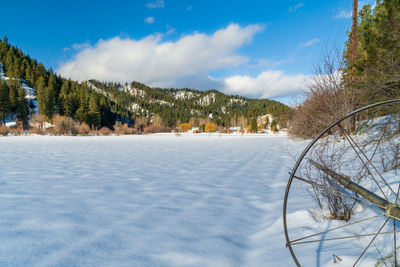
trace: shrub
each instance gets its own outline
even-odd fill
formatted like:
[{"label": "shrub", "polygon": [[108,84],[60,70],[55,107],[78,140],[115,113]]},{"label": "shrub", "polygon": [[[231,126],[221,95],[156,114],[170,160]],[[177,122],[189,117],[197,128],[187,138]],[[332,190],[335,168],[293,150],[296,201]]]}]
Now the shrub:
[{"label": "shrub", "polygon": [[143,134],[145,126],[144,124],[138,124],[136,125],[135,126],[135,133],[139,134]]},{"label": "shrub", "polygon": [[76,134],[81,135],[89,135],[91,133],[91,129],[90,128],[86,123],[82,122],[80,123],[76,123],[75,127],[76,133]]},{"label": "shrub", "polygon": [[115,134],[119,135],[136,134],[137,132],[137,130],[133,128],[130,128],[127,124],[123,124],[119,122],[116,122],[114,126],[114,128]]},{"label": "shrub", "polygon": [[45,133],[46,132],[42,129],[37,127],[31,127],[31,131],[32,133],[40,135],[44,135]]},{"label": "shrub", "polygon": [[216,130],[216,124],[212,123],[207,123],[205,126],[205,132],[215,132]]},{"label": "shrub", "polygon": [[160,133],[171,132],[171,128],[159,125],[151,125],[144,128],[144,132],[145,134],[154,133]]},{"label": "shrub", "polygon": [[[305,139],[313,138],[315,136],[326,127],[349,112],[353,110],[354,106],[353,99],[353,92],[346,90],[345,83],[342,79],[342,72],[334,70],[341,69],[343,62],[339,59],[336,61],[328,56],[324,60],[321,66],[316,69],[316,73],[311,81],[307,86],[309,90],[307,99],[295,109],[291,120],[289,124],[289,128],[288,133],[293,136],[299,137]],[[342,125],[349,130],[350,125]]]},{"label": "shrub", "polygon": [[226,134],[224,133],[230,133],[230,130],[227,128],[222,128],[222,130],[221,128],[219,132],[222,133]]},{"label": "shrub", "polygon": [[45,115],[41,114],[36,114],[32,115],[31,119],[33,126],[40,129],[44,129],[45,127],[45,123],[46,123],[48,119]]},{"label": "shrub", "polygon": [[100,135],[107,136],[111,134],[112,134],[112,130],[111,130],[107,127],[103,127],[99,130],[98,131],[98,132]]},{"label": "shrub", "polygon": [[0,135],[3,136],[7,136],[9,132],[9,128],[7,126],[3,125],[4,126],[0,126]]},{"label": "shrub", "polygon": [[54,125],[52,130],[54,135],[70,135],[75,134],[77,133],[75,127],[75,122],[72,118],[64,116],[58,115],[58,114],[53,117],[52,121]]},{"label": "shrub", "polygon": [[186,132],[193,126],[189,123],[184,123],[180,124],[179,129],[180,127],[180,131]]},{"label": "shrub", "polygon": [[307,100],[295,109],[290,125],[288,133],[293,136],[299,137],[305,139],[313,138],[315,136],[326,127],[337,119],[340,118],[347,113],[351,109],[347,109],[348,105],[346,105],[346,96],[343,91],[325,90],[314,90]]},{"label": "shrub", "polygon": [[130,135],[137,134],[137,130],[133,128],[129,127],[128,127],[126,131],[126,134]]},{"label": "shrub", "polygon": [[8,133],[10,133],[15,136],[20,135],[24,135],[25,133],[24,129],[23,128],[21,124],[21,127],[15,127]]}]

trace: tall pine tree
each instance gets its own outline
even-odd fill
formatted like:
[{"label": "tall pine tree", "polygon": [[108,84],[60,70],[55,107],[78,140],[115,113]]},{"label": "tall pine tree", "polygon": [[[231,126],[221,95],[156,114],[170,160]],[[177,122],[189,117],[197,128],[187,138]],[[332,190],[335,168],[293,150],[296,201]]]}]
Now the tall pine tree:
[{"label": "tall pine tree", "polygon": [[92,94],[89,101],[89,108],[87,116],[87,124],[91,126],[92,129],[96,129],[96,128],[100,127],[101,120],[100,113],[100,109],[99,105],[98,100],[95,94]]},{"label": "tall pine tree", "polygon": [[1,79],[0,80],[0,114],[3,125],[10,110],[9,90],[8,86],[5,80]]},{"label": "tall pine tree", "polygon": [[46,80],[44,76],[41,76],[38,80],[35,87],[36,91],[36,95],[38,108],[38,112],[41,114],[45,114],[46,96]]},{"label": "tall pine tree", "polygon": [[19,122],[24,129],[25,129],[28,123],[29,109],[28,104],[26,98],[26,93],[24,88],[20,87],[19,86],[18,93],[18,99],[17,110],[17,114],[16,119],[17,117],[17,122]]}]

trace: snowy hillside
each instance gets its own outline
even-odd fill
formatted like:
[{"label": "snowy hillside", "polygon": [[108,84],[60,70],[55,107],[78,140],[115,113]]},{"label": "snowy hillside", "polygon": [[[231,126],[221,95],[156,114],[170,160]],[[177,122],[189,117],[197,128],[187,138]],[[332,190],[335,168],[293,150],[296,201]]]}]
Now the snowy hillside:
[{"label": "snowy hillside", "polygon": [[[20,85],[23,89],[24,87],[25,93],[26,93],[25,98],[33,104],[34,108],[34,112],[36,113],[38,112],[37,105],[36,97],[34,93],[34,89],[28,85],[23,81],[20,81]],[[10,114],[6,119],[6,126],[11,127],[17,126],[16,125],[16,114]],[[8,82],[9,78],[5,75],[3,68],[3,65],[0,61],[0,79],[2,79]]]}]

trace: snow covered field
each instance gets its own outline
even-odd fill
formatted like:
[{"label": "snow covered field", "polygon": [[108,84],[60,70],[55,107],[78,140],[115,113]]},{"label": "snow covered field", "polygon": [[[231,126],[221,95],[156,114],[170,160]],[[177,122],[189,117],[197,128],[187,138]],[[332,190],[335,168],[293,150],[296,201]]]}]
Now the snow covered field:
[{"label": "snow covered field", "polygon": [[285,137],[247,136],[195,136],[152,135],[148,136],[68,137],[49,137],[37,136],[0,138],[0,266],[293,266],[293,261],[285,245],[282,223],[282,204],[288,173],[294,163],[293,155],[298,154],[308,142],[291,142]]}]

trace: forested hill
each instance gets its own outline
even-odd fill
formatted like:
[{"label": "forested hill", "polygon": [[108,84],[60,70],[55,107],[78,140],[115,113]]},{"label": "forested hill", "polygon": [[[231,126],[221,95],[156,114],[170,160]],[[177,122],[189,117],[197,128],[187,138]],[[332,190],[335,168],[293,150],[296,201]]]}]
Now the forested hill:
[{"label": "forested hill", "polygon": [[283,127],[285,120],[290,112],[290,108],[276,101],[265,99],[251,99],[238,96],[227,95],[215,90],[202,91],[185,88],[186,89],[162,88],[153,88],[137,82],[133,82],[129,84],[122,85],[118,83],[106,83],[93,80],[81,82],[92,88],[97,92],[101,93],[125,107],[137,118],[144,120],[145,116],[150,119],[155,114],[159,115],[158,119],[161,119],[162,123],[169,127],[175,126],[181,122],[190,122],[194,125],[203,124],[207,121],[212,121],[221,126],[240,126],[245,127],[243,123],[261,115],[272,114]]},{"label": "forested hill", "polygon": [[62,77],[40,63],[26,55],[20,50],[8,43],[7,37],[0,41],[0,73],[4,74],[3,79],[7,76],[7,82],[0,83],[0,112],[1,118],[17,113],[17,119],[26,123],[28,119],[26,111],[33,104],[23,100],[22,85],[31,87],[37,100],[37,109],[39,113],[47,116],[49,120],[56,114],[68,116],[97,128],[105,126],[112,128],[116,121],[126,122],[132,125],[136,123],[148,125],[153,123],[173,127],[185,122],[190,122],[194,125],[199,125],[208,122],[213,122],[223,127],[234,126],[240,126],[244,127],[253,119],[266,114],[271,114],[276,122],[283,128],[291,112],[289,107],[279,102],[266,99],[251,99],[238,96],[227,95],[215,90],[202,91],[190,89],[172,89],[153,88],[137,82],[123,85],[118,83],[90,80],[79,83]]}]

